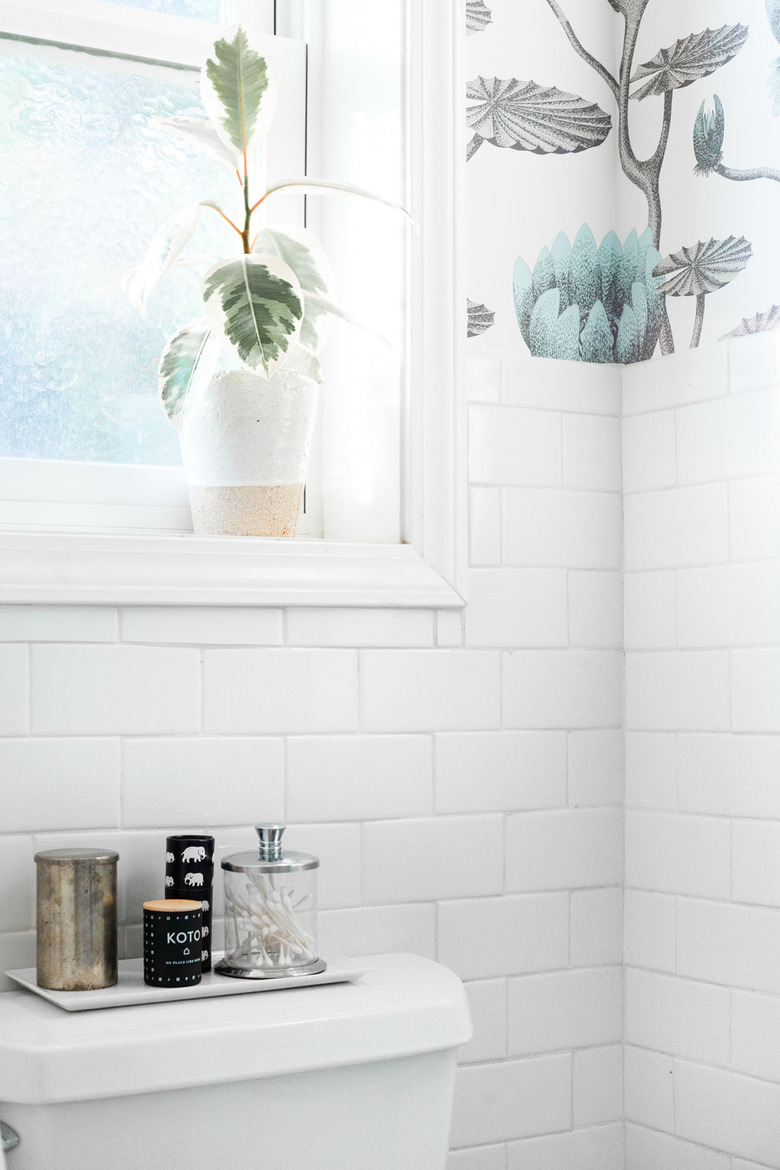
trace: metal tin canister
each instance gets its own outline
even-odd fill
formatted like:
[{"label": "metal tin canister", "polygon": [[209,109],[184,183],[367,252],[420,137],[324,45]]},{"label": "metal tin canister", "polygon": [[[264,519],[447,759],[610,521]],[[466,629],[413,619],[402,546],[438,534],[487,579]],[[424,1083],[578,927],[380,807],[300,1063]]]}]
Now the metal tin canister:
[{"label": "metal tin canister", "polygon": [[202,911],[200,902],[188,899],[164,899],[145,902],[143,906],[143,941],[144,981],[147,985],[162,987],[193,986],[201,981],[202,969]]},{"label": "metal tin canister", "polygon": [[72,848],[36,852],[37,878],[37,984],[44,988],[69,991],[92,990],[113,986],[118,982],[117,939],[117,863],[119,856],[115,851]]}]

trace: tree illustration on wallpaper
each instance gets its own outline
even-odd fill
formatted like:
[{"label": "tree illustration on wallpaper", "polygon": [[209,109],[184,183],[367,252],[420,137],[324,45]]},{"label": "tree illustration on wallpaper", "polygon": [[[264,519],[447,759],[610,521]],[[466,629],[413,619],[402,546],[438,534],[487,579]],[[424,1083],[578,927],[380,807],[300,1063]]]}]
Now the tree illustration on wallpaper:
[{"label": "tree illustration on wallpaper", "polygon": [[[637,45],[646,9],[653,0],[606,0],[624,22],[619,69],[614,74],[584,47],[559,0],[545,0],[575,52],[608,85],[616,104],[619,159],[623,173],[644,195],[647,206],[647,231],[636,230],[622,247],[613,232],[597,247],[586,224],[572,245],[562,232],[551,248],[542,250],[532,271],[521,257],[515,267],[514,294],[519,326],[532,354],[592,361],[643,360],[651,355],[658,340],[662,353],[674,353],[674,340],[665,302],[667,296],[690,296],[696,299],[691,345],[700,343],[707,296],[735,278],[745,267],[753,251],[745,238],[700,240],[662,258],[663,217],[661,179],[673,118],[675,93],[715,73],[734,59],[746,42],[749,29],[740,22],[689,34],[637,65]],[[612,116],[584,98],[532,82],[479,78],[469,84],[467,121],[474,133],[467,150],[470,159],[486,141],[499,147],[545,154],[575,153],[601,145],[612,131]],[[655,98],[663,99],[660,129],[654,151],[641,159],[634,146],[630,120],[631,103]],[[620,297],[610,285],[604,289],[604,255],[621,267]],[[716,116],[707,124],[697,122],[699,140],[708,142],[712,158],[719,124]],[[774,33],[780,35],[780,0],[765,0]],[[653,268],[635,267],[634,252],[638,247]],[[724,166],[719,156],[711,169]],[[567,252],[578,260],[563,262]]]},{"label": "tree illustration on wallpaper", "polygon": [[[748,37],[748,28],[742,24],[726,25],[714,30],[708,29],[682,38],[639,65],[634,64],[642,21],[650,0],[608,0],[612,8],[623,17],[624,25],[618,74],[614,75],[584,48],[558,0],[546,0],[576,53],[609,85],[617,104],[619,157],[624,175],[643,193],[647,204],[648,226],[655,249],[661,251],[663,212],[660,185],[673,117],[675,92],[713,74],[736,57]],[[663,299],[669,295],[689,295],[697,297],[692,346],[700,344],[705,296],[734,278],[750,257],[750,245],[742,239],[735,249],[733,237],[726,241],[700,241],[659,261],[653,271],[654,277],[669,277],[658,289]],[[645,158],[638,157],[632,140],[630,120],[630,102],[663,98],[661,127],[655,150]],[[664,299],[659,342],[663,353],[674,352],[674,339]],[[711,271],[705,260],[712,257],[716,271]]]},{"label": "tree illustration on wallpaper", "polygon": [[[739,169],[727,166],[723,161],[726,126],[726,117],[723,104],[718,94],[714,94],[711,105],[706,99],[700,107],[693,129],[693,145],[696,162],[694,173],[701,177],[708,177],[714,174],[732,182],[748,182],[765,179],[780,183],[780,170],[767,166]],[[724,336],[721,340],[750,335],[775,329],[780,326],[780,306],[774,305],[768,311],[755,314],[752,318],[742,320],[739,326]],[[780,57],[772,63],[772,70],[767,82],[773,102],[772,113],[776,116],[780,115]],[[766,12],[774,39],[780,42],[780,0],[765,0]]]}]

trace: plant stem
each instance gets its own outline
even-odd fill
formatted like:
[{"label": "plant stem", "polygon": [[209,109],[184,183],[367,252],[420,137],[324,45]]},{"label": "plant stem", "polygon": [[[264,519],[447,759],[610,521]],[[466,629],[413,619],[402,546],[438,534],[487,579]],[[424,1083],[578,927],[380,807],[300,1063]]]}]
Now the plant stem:
[{"label": "plant stem", "polygon": [[736,181],[750,181],[764,178],[780,182],[780,170],[767,167],[763,168],[745,169],[744,170],[734,169],[718,164],[713,168],[714,172],[729,180]]},{"label": "plant stem", "polygon": [[570,22],[556,0],[546,0],[549,6],[557,18],[570,42],[580,57],[589,64],[608,85],[617,99],[619,92],[618,82],[600,62],[586,50],[575,34]]},{"label": "plant stem", "polygon": [[627,178],[643,192],[647,201],[649,225],[652,231],[654,246],[659,248],[661,225],[661,211],[657,180],[660,164],[656,161],[653,167],[651,159],[641,163],[635,153],[631,142],[629,120],[630,82],[634,54],[640,26],[640,20],[627,18],[620,70],[620,87],[618,99],[619,113],[619,151],[622,168]]},{"label": "plant stem", "polygon": [[215,211],[240,235],[242,235],[241,229],[215,204],[208,202],[202,202],[201,206],[209,208]]},{"label": "plant stem", "polygon": [[[630,84],[633,62],[642,16],[641,12],[631,17],[626,16],[626,26],[620,72],[619,119],[619,147],[622,168],[628,179],[641,189],[648,204],[648,220],[655,248],[660,251],[662,220],[662,209],[660,197],[660,174],[667,148],[671,124],[673,101],[673,91],[665,93],[662,129],[658,145],[653,155],[645,160],[638,160],[631,143],[629,119]],[[661,351],[665,354],[673,353],[675,348],[671,326],[665,300],[660,340]]]},{"label": "plant stem", "polygon": [[697,348],[700,342],[705,311],[706,293],[697,294],[696,301],[696,314],[690,349]]},{"label": "plant stem", "polygon": [[[568,19],[556,0],[547,0],[572,45],[580,57],[588,63],[611,88],[618,105],[618,131],[621,166],[627,178],[643,192],[648,208],[648,224],[651,230],[655,248],[660,251],[662,220],[662,209],[660,197],[660,175],[668,143],[672,116],[673,91],[664,94],[664,108],[661,135],[655,152],[646,160],[638,159],[632,147],[629,122],[630,82],[634,55],[642,19],[648,0],[640,0],[624,12],[625,29],[618,82],[591,54],[585,50],[576,36]],[[674,341],[665,302],[660,340],[661,350],[665,354],[674,352]]]},{"label": "plant stem", "polygon": [[254,212],[264,201],[270,193],[270,191],[267,191],[250,209],[250,214]]},{"label": "plant stem", "polygon": [[251,252],[250,239],[250,227],[252,211],[249,202],[249,183],[248,176],[245,172],[243,187],[244,203],[245,215],[243,232],[241,232],[243,247],[243,251],[246,255]]}]

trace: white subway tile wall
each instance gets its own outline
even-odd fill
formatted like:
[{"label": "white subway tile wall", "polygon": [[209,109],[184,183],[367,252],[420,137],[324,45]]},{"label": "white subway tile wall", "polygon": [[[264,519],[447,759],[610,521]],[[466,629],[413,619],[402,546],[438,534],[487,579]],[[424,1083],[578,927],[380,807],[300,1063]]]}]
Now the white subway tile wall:
[{"label": "white subway tile wall", "polygon": [[[409,950],[447,963],[465,980],[476,1030],[461,1054],[450,1170],[622,1170],[622,1019],[623,745],[620,370],[480,355],[472,361],[468,604],[465,614],[407,610],[0,606],[0,970],[34,964],[34,851],[59,845],[109,845],[119,852],[122,954],[140,954],[141,902],[162,892],[167,832],[213,831],[219,856],[251,847],[257,819],[284,819],[290,847],[320,855],[321,946],[349,955]],[[220,941],[224,903],[217,879],[215,941]]]},{"label": "white subway tile wall", "polygon": [[780,643],[780,346],[775,333],[624,370],[625,612],[626,686],[625,1102],[627,1170],[776,1170],[780,1167]]},{"label": "white subway tile wall", "polygon": [[[475,1038],[461,1051],[449,1170],[780,1170],[780,606],[780,440],[777,421],[780,346],[764,337],[625,369],[621,451],[620,371],[481,353],[472,362],[468,604],[464,615],[430,611],[16,606],[0,608],[0,959],[2,969],[34,963],[34,850],[62,844],[105,844],[119,851],[122,954],[140,953],[140,901],[161,892],[165,833],[210,829],[218,838],[218,856],[251,846],[255,819],[286,819],[290,845],[321,856],[321,945],[350,955],[406,950],[440,959],[464,978],[475,1023]],[[217,939],[224,905],[216,891]]]}]

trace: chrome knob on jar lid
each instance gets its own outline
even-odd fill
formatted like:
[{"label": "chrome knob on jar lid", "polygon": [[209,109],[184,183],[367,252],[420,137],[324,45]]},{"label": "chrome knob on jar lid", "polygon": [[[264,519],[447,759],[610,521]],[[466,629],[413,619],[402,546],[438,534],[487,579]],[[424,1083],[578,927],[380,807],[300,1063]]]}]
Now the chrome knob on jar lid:
[{"label": "chrome knob on jar lid", "polygon": [[285,826],[274,821],[255,825],[258,836],[258,851],[234,854],[221,860],[225,883],[225,956],[214,968],[218,973],[241,978],[267,979],[319,973],[327,967],[317,952],[317,882],[319,859],[309,854],[284,850],[282,842]]}]

